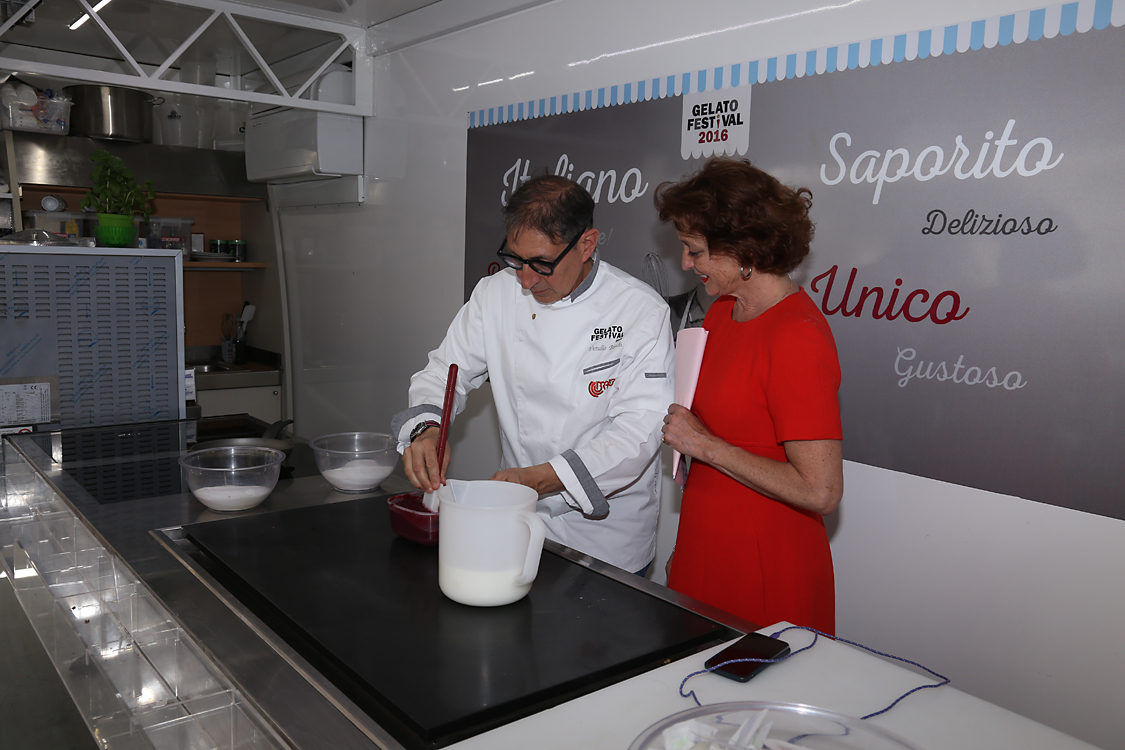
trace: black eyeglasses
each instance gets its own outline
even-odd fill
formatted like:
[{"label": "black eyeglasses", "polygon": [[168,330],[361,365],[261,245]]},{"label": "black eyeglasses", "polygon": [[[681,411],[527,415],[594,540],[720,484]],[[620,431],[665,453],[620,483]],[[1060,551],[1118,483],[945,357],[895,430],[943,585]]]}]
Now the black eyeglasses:
[{"label": "black eyeglasses", "polygon": [[540,259],[526,259],[505,251],[507,240],[506,236],[497,253],[498,257],[502,259],[507,266],[516,270],[521,270],[526,264],[536,273],[542,276],[551,276],[557,266],[582,237],[588,229],[583,229],[573,238],[562,252],[552,261]]}]

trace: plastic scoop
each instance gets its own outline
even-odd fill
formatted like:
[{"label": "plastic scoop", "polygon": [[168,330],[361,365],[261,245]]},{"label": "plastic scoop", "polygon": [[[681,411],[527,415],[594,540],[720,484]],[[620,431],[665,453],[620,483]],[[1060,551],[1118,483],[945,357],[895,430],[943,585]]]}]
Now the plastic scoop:
[{"label": "plastic scoop", "polygon": [[[458,370],[458,364],[451,364],[448,371],[446,391],[445,390],[439,435],[437,458],[439,473],[442,469],[448,440],[448,432],[450,424]],[[429,492],[424,494],[423,503],[427,510],[436,513],[440,504],[436,492]]]}]

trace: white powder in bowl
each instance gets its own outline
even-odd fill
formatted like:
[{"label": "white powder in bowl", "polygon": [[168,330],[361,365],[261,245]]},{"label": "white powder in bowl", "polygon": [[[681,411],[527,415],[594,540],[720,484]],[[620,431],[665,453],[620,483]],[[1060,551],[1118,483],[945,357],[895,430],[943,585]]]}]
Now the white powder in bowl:
[{"label": "white powder in bowl", "polygon": [[323,476],[337,489],[348,491],[360,491],[374,489],[393,471],[394,466],[387,466],[370,459],[359,459],[350,462],[342,467],[328,470],[322,472]]},{"label": "white powder in bowl", "polygon": [[215,510],[223,510],[228,511],[249,509],[255,506],[267,497],[274,488],[262,486],[213,486],[192,490],[193,494],[206,506]]}]

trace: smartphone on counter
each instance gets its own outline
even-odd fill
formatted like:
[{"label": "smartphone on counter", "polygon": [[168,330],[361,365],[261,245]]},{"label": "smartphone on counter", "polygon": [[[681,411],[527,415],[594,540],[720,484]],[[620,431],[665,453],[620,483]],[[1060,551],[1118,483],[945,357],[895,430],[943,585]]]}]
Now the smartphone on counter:
[{"label": "smartphone on counter", "polygon": [[[709,669],[725,662],[738,659],[778,659],[790,654],[790,645],[784,641],[757,633],[750,633],[705,661],[705,667]],[[768,662],[742,661],[728,664],[714,670],[715,673],[740,682],[746,682],[771,664]]]}]

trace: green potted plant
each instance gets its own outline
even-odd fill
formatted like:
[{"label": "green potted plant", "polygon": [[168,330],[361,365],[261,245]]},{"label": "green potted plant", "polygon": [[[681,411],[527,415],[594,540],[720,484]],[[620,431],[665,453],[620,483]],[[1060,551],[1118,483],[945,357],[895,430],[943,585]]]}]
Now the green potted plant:
[{"label": "green potted plant", "polygon": [[148,201],[155,197],[151,180],[147,181],[143,188],[138,184],[132,171],[126,167],[121,159],[103,150],[96,150],[89,157],[96,164],[90,176],[93,186],[82,202],[82,209],[96,208],[98,224],[95,228],[95,235],[98,245],[112,247],[132,247],[136,241],[135,214],[142,213],[147,221],[149,214]]}]

